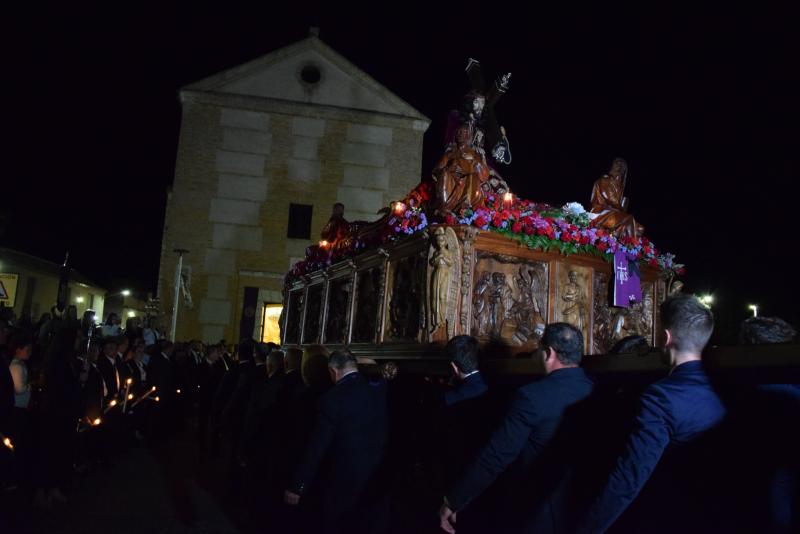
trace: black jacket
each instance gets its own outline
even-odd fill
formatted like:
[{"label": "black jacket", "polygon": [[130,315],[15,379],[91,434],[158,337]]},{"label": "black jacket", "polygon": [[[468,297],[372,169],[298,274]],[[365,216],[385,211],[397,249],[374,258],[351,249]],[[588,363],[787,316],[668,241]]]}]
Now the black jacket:
[{"label": "black jacket", "polygon": [[385,454],[388,440],[386,390],[385,382],[371,382],[356,372],[344,377],[320,398],[314,429],[302,460],[296,470],[291,490],[303,495],[314,481],[322,490],[322,516],[325,524],[335,523],[360,508],[368,491],[368,487],[378,473]]},{"label": "black jacket", "polygon": [[[520,480],[530,480],[540,469],[540,457],[546,451],[558,432],[566,411],[589,396],[593,390],[593,384],[581,368],[568,368],[555,371],[535,382],[519,388],[509,410],[490,438],[456,483],[446,495],[452,509],[458,511],[479,495],[502,473],[513,463],[516,477]],[[527,506],[532,509],[536,503],[528,502]]]}]

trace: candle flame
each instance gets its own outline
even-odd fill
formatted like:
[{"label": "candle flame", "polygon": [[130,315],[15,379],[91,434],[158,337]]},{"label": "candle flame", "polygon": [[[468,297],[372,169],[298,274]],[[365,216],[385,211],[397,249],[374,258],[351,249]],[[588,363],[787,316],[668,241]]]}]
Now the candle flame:
[{"label": "candle flame", "polygon": [[327,248],[329,244],[328,241],[324,240],[322,240],[319,242],[319,246],[322,248]]},{"label": "candle flame", "polygon": [[402,202],[396,202],[394,206],[394,210],[395,214],[400,215],[405,211],[406,207],[404,203]]},{"label": "candle flame", "polygon": [[510,192],[506,192],[504,196],[504,200],[507,202],[511,202],[513,199],[513,194]]},{"label": "candle flame", "polygon": [[13,451],[14,447],[11,441],[8,437],[4,437],[6,438],[3,438],[3,443],[8,449]]},{"label": "candle flame", "polygon": [[127,398],[128,400],[132,400],[134,397],[134,395],[133,394],[129,394]]},{"label": "candle flame", "polygon": [[128,378],[126,381],[126,384],[129,385],[132,383],[132,378]]},{"label": "candle flame", "polygon": [[156,388],[154,385],[151,389],[151,391],[155,391],[156,389]]},{"label": "candle flame", "polygon": [[181,394],[181,390],[179,389],[177,389],[176,392],[177,394]]},{"label": "candle flame", "polygon": [[116,406],[117,405],[117,401],[116,400],[112,400],[110,403],[110,407]]},{"label": "candle flame", "polygon": [[157,402],[161,401],[159,400],[161,399],[157,396],[153,399]]},{"label": "candle flame", "polygon": [[102,421],[101,422],[101,417],[100,419],[99,417],[93,420],[92,423],[95,427],[96,426],[100,425]]}]

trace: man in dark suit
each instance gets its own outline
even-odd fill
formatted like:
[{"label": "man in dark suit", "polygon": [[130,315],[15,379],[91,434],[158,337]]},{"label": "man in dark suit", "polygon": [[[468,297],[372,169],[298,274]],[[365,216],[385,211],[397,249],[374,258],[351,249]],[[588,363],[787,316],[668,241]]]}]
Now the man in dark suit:
[{"label": "man in dark suit", "polygon": [[210,344],[197,367],[197,378],[198,422],[198,430],[197,439],[202,453],[207,453],[210,436],[209,427],[213,400],[225,373],[225,365],[222,360],[220,347]]},{"label": "man in dark suit", "polygon": [[105,386],[105,400],[106,404],[117,397],[122,383],[122,377],[119,372],[119,368],[116,351],[117,347],[116,338],[110,337],[102,339],[101,346],[102,353],[98,359],[97,366],[102,376]]},{"label": "man in dark suit", "polygon": [[434,428],[438,436],[440,463],[444,469],[444,479],[446,488],[451,485],[488,438],[491,427],[489,420],[487,396],[488,387],[479,369],[479,342],[472,336],[460,335],[449,340],[446,346],[446,353],[449,358],[455,386],[442,394],[440,409],[436,415]]},{"label": "man in dark suit", "polygon": [[158,402],[153,407],[152,415],[155,437],[165,437],[172,427],[173,417],[175,408],[174,404],[176,393],[172,356],[174,351],[174,344],[167,340],[161,340],[157,346],[156,353],[151,357],[147,374],[150,382],[156,389],[152,395],[152,399],[159,398]]},{"label": "man in dark suit", "polygon": [[[314,481],[322,487],[321,516],[323,532],[357,531],[369,515],[368,499],[375,495],[371,488],[385,455],[388,437],[386,394],[385,381],[370,382],[358,372],[356,357],[346,349],[330,354],[329,371],[335,386],[320,398],[314,430],[303,459],[295,471],[293,482],[285,493],[285,502],[290,505],[297,505]],[[327,465],[324,473],[318,473],[324,460]]]},{"label": "man in dark suit", "polygon": [[[693,510],[700,502],[693,493],[704,466],[691,457],[691,450],[704,442],[701,438],[723,421],[727,412],[702,366],[701,353],[711,336],[714,325],[711,310],[692,295],[678,295],[661,304],[661,322],[665,337],[665,348],[672,368],[669,376],[649,386],[642,394],[635,427],[622,453],[618,458],[603,489],[579,527],[578,532],[604,532],[619,518],[649,481],[648,491],[660,485],[650,478],[660,463],[670,467],[658,469],[670,482],[662,485],[670,501],[667,509],[663,498],[658,500],[660,514],[646,517],[647,526],[632,527],[639,530],[674,532],[714,531],[714,525],[701,526],[702,510]],[[687,477],[676,477],[678,470],[686,471],[695,468]]]},{"label": "man in dark suit", "polygon": [[[548,326],[543,334],[541,355],[546,376],[519,389],[507,413],[486,444],[447,493],[439,513],[441,528],[450,533],[455,533],[456,514],[483,492],[513,461],[520,480],[535,478],[540,471],[539,459],[557,434],[566,410],[586,399],[593,392],[593,384],[580,367],[584,343],[582,333],[574,326],[564,323],[556,323]],[[504,511],[505,516],[500,518],[494,527],[517,529],[521,519],[517,514],[523,511],[512,508]],[[541,503],[530,496],[524,513],[532,515]]]}]

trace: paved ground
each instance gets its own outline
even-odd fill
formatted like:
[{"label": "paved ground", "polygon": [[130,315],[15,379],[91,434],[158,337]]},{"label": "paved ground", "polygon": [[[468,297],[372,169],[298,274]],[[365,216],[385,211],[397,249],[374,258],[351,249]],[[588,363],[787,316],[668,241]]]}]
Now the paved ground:
[{"label": "paved ground", "polygon": [[55,506],[49,511],[36,510],[29,506],[29,497],[23,493],[7,496],[4,508],[13,510],[12,528],[7,530],[0,525],[0,532],[12,534],[43,533],[101,533],[105,534],[150,533],[180,534],[185,533],[238,533],[243,531],[234,511],[225,511],[216,480],[221,480],[221,472],[198,461],[193,444],[179,438],[168,447],[156,451],[142,447],[127,449],[124,457],[113,463],[76,478],[75,487],[68,493],[69,504]]}]

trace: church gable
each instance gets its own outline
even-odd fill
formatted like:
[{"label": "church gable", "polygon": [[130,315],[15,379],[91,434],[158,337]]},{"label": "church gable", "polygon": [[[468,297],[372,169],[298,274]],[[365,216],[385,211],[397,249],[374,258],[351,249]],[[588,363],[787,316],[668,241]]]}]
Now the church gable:
[{"label": "church gable", "polygon": [[186,87],[190,90],[209,91],[266,98],[398,115],[428,121],[423,115],[315,37],[310,38],[242,65]]}]

